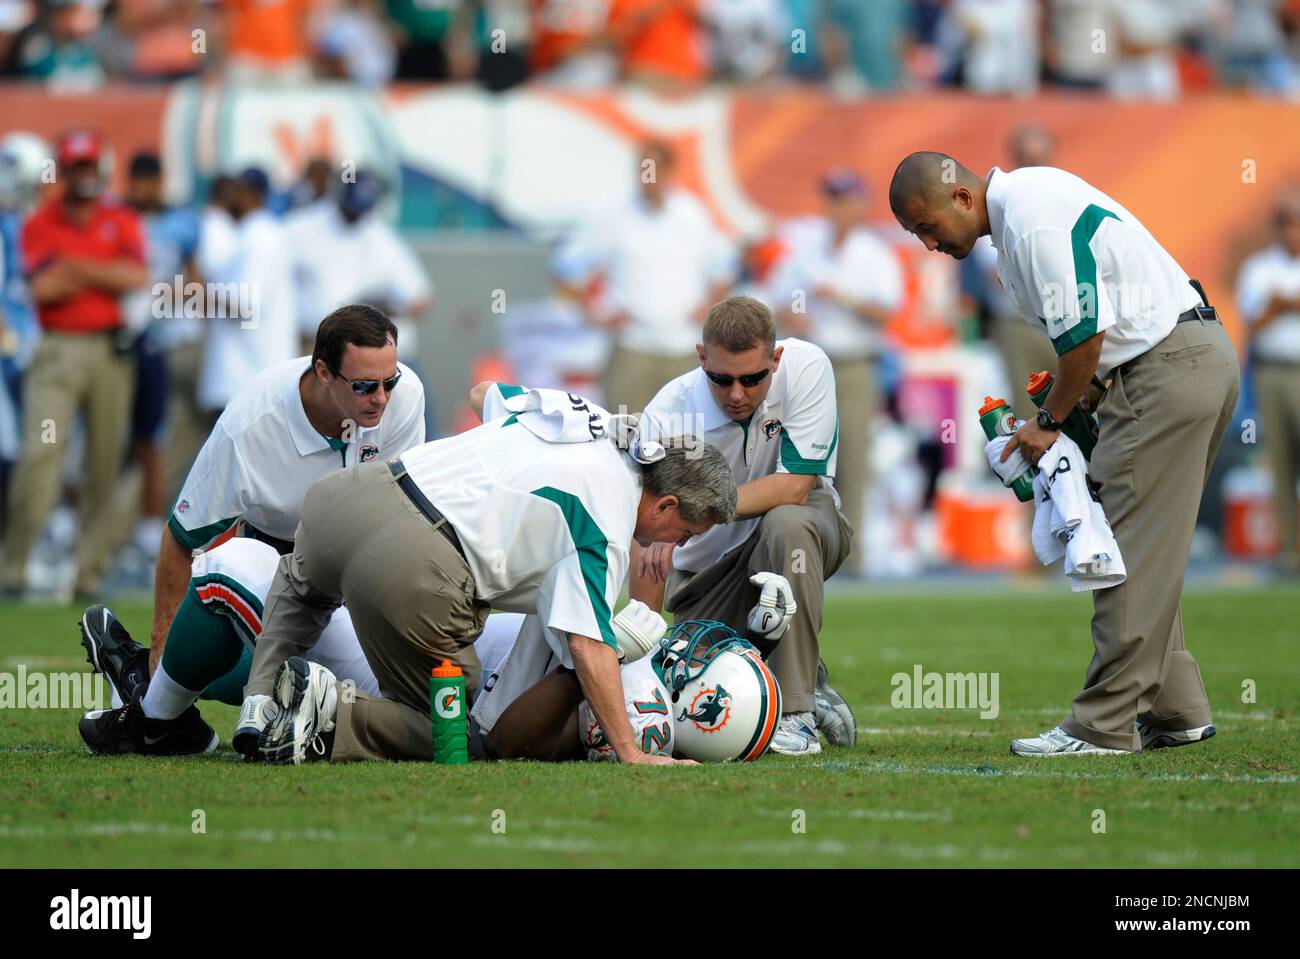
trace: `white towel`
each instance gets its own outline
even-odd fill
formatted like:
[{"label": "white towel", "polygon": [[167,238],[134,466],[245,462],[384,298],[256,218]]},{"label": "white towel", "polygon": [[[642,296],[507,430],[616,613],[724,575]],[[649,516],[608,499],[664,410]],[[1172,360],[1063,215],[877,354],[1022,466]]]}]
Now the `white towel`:
[{"label": "white towel", "polygon": [[1037,474],[1034,480],[1035,512],[1031,538],[1035,554],[1045,566],[1065,557],[1065,573],[1074,592],[1112,587],[1126,581],[1126,568],[1101,504],[1093,498],[1087,484],[1087,464],[1077,444],[1063,433],[1039,460]]},{"label": "white towel", "polygon": [[989,440],[986,444],[985,450],[990,466],[1000,479],[1005,487],[1010,487],[1023,474],[1031,469],[1031,465],[1025,458],[1019,448],[1003,463],[1000,458],[1011,437],[1000,435]]},{"label": "white towel", "polygon": [[498,386],[488,391],[484,403],[484,421],[510,416],[540,439],[554,443],[579,443],[610,439],[640,463],[652,463],[666,455],[662,445],[640,438],[636,417],[627,414],[613,415],[601,407],[578,395],[561,390],[544,388],[529,389],[509,397],[503,397]]}]

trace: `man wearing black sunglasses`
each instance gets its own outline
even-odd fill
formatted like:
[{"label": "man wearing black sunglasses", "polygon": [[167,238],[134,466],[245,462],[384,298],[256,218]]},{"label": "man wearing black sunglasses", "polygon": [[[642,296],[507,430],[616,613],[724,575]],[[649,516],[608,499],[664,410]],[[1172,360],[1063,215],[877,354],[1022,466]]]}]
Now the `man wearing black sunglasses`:
[{"label": "man wearing black sunglasses", "polygon": [[[129,703],[150,720],[171,720],[203,690],[243,682],[252,659],[237,648],[212,648],[222,643],[183,632],[167,638],[177,611],[191,592],[191,554],[235,533],[267,542],[282,554],[291,551],[305,492],[315,481],[338,469],[397,456],[424,442],[425,400],[420,378],[397,360],[397,329],[387,315],[373,307],[357,303],[337,309],[320,323],[311,357],[300,357],[265,369],[228,404],[190,469],[164,530],[155,572],[155,599],[151,650],[136,643],[110,610],[82,618],[83,641],[93,665],[107,675],[117,700]],[[251,715],[249,728],[265,721]]]},{"label": "man wearing black sunglasses", "polygon": [[784,712],[771,746],[778,753],[802,755],[820,752],[819,728],[831,744],[853,745],[856,727],[847,703],[828,685],[818,646],[825,580],[841,566],[851,547],[853,532],[832,485],[839,434],[833,369],[825,353],[816,345],[794,338],[777,341],[769,307],[751,297],[733,297],[715,304],[708,314],[697,350],[700,367],[666,384],[644,410],[642,433],[652,438],[680,435],[718,447],[727,459],[738,484],[736,521],[716,527],[680,545],[661,543],[633,552],[630,596],[657,610],[665,606],[679,619],[715,619],[740,630],[753,625],[748,614],[760,597],[764,574],[782,574],[788,581],[764,637],[782,636],[769,662],[781,686]]}]

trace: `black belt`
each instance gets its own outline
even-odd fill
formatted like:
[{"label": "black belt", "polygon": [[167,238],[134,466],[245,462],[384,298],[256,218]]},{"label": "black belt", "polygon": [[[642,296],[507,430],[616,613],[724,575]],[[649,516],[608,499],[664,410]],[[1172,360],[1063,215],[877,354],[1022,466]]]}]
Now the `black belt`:
[{"label": "black belt", "polygon": [[242,535],[246,538],[252,538],[272,546],[281,556],[293,553],[294,549],[293,541],[279,539],[254,527],[246,521],[241,521]]},{"label": "black belt", "polygon": [[397,481],[398,486],[418,508],[450,542],[463,559],[467,558],[456,532],[446,518],[423,493],[402,464],[400,458],[387,461],[388,468]]}]

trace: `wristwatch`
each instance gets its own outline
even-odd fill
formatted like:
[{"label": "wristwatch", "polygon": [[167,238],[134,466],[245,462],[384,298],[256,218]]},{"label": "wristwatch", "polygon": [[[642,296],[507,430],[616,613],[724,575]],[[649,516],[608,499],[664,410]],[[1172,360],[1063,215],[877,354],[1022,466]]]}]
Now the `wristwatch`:
[{"label": "wristwatch", "polygon": [[1061,431],[1062,424],[1054,420],[1046,408],[1039,407],[1036,416],[1036,421],[1039,427],[1049,431]]}]

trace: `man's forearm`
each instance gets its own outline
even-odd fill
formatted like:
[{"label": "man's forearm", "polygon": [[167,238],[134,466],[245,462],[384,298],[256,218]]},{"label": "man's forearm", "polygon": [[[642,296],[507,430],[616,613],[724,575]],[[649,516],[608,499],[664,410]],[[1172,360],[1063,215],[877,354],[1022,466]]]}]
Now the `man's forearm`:
[{"label": "man's forearm", "polygon": [[76,272],[80,274],[86,284],[96,289],[115,295],[122,295],[144,287],[148,281],[148,275],[146,267],[136,261],[124,258],[108,261],[77,259],[73,261]]},{"label": "man's forearm", "polygon": [[151,634],[150,671],[154,671],[161,659],[170,626],[189,586],[191,571],[191,552],[178,542],[169,528],[164,527],[155,572],[155,594],[153,623]]},{"label": "man's forearm", "polygon": [[736,519],[741,520],[761,516],[779,505],[804,505],[810,492],[816,484],[816,476],[803,474],[776,473],[738,486],[737,491],[737,502]]},{"label": "man's forearm", "polygon": [[625,708],[621,675],[616,652],[605,643],[576,634],[569,634],[569,645],[575,668],[583,694],[606,737],[621,762],[633,761],[641,751],[636,742]]},{"label": "man's forearm", "polygon": [[1089,387],[1098,365],[1105,331],[1103,331],[1058,357],[1058,364],[1051,390],[1044,407],[1056,422],[1064,422]]},{"label": "man's forearm", "polygon": [[33,301],[38,304],[56,303],[76,295],[84,290],[87,284],[80,272],[65,259],[59,259],[41,269],[32,276],[29,282],[29,291]]}]

